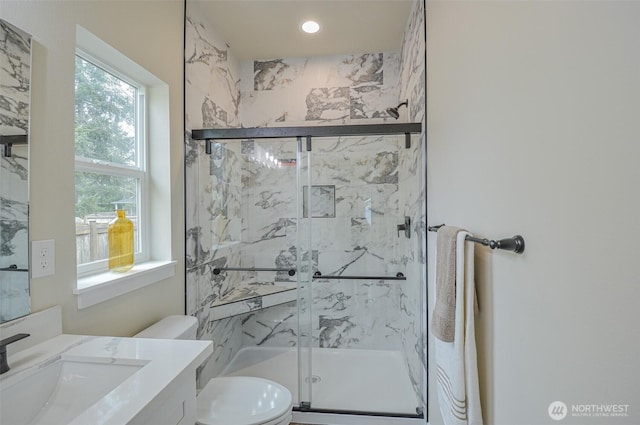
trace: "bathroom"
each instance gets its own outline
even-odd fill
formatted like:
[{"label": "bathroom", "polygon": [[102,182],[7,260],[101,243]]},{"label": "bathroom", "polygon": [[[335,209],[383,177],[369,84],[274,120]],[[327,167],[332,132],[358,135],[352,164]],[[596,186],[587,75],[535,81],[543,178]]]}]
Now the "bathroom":
[{"label": "bathroom", "polygon": [[[495,238],[520,233],[528,239],[526,255],[476,249],[476,275],[480,310],[477,327],[481,389],[485,422],[503,425],[553,423],[547,414],[548,404],[557,399],[570,403],[604,403],[629,404],[630,417],[566,419],[565,423],[637,423],[640,390],[637,378],[640,347],[637,337],[639,276],[633,264],[637,251],[639,200],[634,194],[639,177],[637,112],[640,95],[637,25],[640,15],[637,4],[625,2],[463,2],[429,1],[426,8],[427,60],[426,112],[427,122],[427,223],[460,225],[484,237]],[[30,280],[31,311],[38,311],[60,304],[65,333],[130,336],[167,315],[185,313],[185,260],[183,66],[184,5],[181,1],[71,2],[27,2],[2,0],[1,17],[34,36],[29,174],[29,240],[56,240],[55,275]],[[159,237],[157,258],[176,261],[174,276],[84,309],[78,309],[73,228],[73,75],[76,25],[81,25],[167,83],[168,109],[166,154],[160,158],[170,202],[161,219],[172,224]],[[435,395],[429,392],[429,423],[440,423]],[[427,235],[427,258],[432,258],[433,235]],[[433,278],[428,272],[430,300]],[[626,231],[612,232],[611,223]],[[436,382],[430,370],[428,383]]]}]

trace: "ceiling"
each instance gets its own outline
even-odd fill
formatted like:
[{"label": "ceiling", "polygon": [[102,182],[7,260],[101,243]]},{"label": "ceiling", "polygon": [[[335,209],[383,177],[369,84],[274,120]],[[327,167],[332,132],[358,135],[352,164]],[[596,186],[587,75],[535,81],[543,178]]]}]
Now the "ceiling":
[{"label": "ceiling", "polygon": [[[373,52],[399,51],[413,0],[187,0],[187,8],[196,6],[204,19],[210,22],[229,45],[234,55],[240,60],[304,57]],[[300,30],[300,25],[307,20],[316,20],[322,28],[315,34],[306,34]]]}]

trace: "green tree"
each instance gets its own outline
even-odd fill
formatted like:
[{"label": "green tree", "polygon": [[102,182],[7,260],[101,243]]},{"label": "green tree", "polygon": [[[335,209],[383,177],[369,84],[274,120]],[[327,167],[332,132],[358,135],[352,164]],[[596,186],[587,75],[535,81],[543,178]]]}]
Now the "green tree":
[{"label": "green tree", "polygon": [[[76,156],[125,165],[136,165],[136,141],[135,134],[136,112],[136,88],[102,69],[83,59],[76,56],[75,91],[75,152]],[[136,183],[134,179],[118,177],[95,173],[76,172],[76,216],[83,217],[90,213],[114,210],[113,202],[134,197],[136,193]]]}]

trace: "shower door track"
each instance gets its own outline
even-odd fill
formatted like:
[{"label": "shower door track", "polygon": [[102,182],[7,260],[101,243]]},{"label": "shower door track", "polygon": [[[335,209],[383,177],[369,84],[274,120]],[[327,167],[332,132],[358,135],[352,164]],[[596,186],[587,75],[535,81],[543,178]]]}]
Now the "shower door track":
[{"label": "shower door track", "polygon": [[409,134],[420,133],[422,129],[422,123],[390,123],[386,124],[365,124],[359,125],[325,126],[285,127],[230,128],[222,129],[196,129],[192,130],[192,138],[196,140],[218,140],[222,139],[227,140],[261,138],[277,138],[314,137],[356,136],[385,135],[409,133]]},{"label": "shower door track", "polygon": [[239,140],[273,138],[307,138],[307,151],[311,150],[310,143],[311,137],[369,136],[405,134],[405,148],[411,148],[411,134],[418,134],[422,132],[422,123],[388,123],[386,124],[365,124],[359,125],[325,126],[283,127],[230,128],[222,129],[195,129],[190,132],[193,140],[206,140],[206,152],[211,153],[211,143],[215,140]]},{"label": "shower door track", "polygon": [[422,419],[424,419],[424,414],[421,408],[417,408],[417,414],[398,414],[383,412],[369,412],[365,411],[343,410],[324,409],[320,409],[304,406],[297,407],[293,406],[293,411],[304,413],[338,414],[343,414],[359,416],[385,417],[392,418]]}]

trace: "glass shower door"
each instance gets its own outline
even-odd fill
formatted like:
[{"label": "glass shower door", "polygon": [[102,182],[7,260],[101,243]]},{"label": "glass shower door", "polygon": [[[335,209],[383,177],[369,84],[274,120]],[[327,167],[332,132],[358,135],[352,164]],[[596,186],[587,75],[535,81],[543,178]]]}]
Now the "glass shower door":
[{"label": "glass shower door", "polygon": [[300,274],[303,298],[299,298],[300,318],[305,327],[300,332],[309,348],[299,347],[301,392],[309,401],[307,408],[317,411],[362,413],[414,417],[420,414],[419,392],[422,387],[422,374],[412,371],[419,358],[416,348],[421,332],[418,305],[405,299],[420,291],[419,265],[415,264],[410,237],[412,217],[420,216],[411,199],[417,180],[406,167],[410,160],[411,150],[405,148],[405,136],[385,136],[313,138],[310,152],[303,152],[306,162],[299,161],[301,177],[299,181],[302,201],[300,223],[306,226],[300,233],[304,240],[300,246],[305,248],[313,274],[307,282]]},{"label": "glass shower door", "polygon": [[297,301],[298,333],[297,344],[298,366],[298,405],[301,410],[309,410],[312,404],[313,330],[313,274],[315,270],[311,221],[309,214],[310,206],[309,192],[311,173],[311,152],[306,149],[307,140],[299,137],[297,141],[298,145],[296,178],[297,182],[297,273],[298,278]]}]

